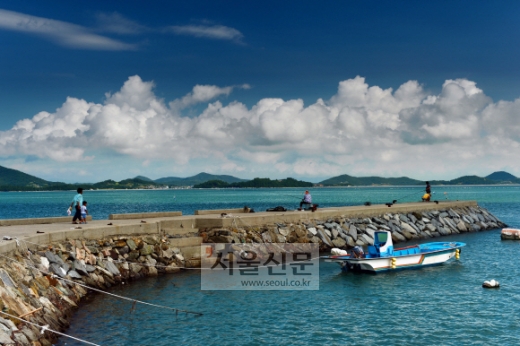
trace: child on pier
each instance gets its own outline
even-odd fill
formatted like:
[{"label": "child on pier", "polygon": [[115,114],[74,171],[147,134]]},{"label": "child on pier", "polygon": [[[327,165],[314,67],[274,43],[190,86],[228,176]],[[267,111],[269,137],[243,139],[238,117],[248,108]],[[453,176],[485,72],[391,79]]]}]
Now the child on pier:
[{"label": "child on pier", "polygon": [[87,223],[86,220],[86,218],[88,214],[87,205],[87,201],[83,201],[83,205],[81,207],[81,222],[85,224]]}]

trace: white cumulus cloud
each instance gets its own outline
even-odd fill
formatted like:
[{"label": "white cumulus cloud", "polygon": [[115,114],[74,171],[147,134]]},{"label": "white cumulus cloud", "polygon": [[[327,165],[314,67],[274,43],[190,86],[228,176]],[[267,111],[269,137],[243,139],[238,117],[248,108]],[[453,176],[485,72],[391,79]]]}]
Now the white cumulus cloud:
[{"label": "white cumulus cloud", "polygon": [[[276,176],[327,177],[340,174],[453,178],[463,174],[487,174],[509,165],[520,153],[520,100],[494,102],[472,81],[463,79],[447,80],[438,95],[428,94],[417,81],[406,82],[395,90],[368,85],[364,78],[356,77],[339,83],[338,92],[327,100],[321,99],[307,106],[301,99],[266,98],[249,107],[234,99],[225,104],[218,98],[229,98],[235,86],[196,85],[190,93],[168,102],[155,96],[153,83],[132,75],[117,93],[107,94],[104,104],[69,97],[56,112],[43,111],[30,118],[20,120],[9,130],[0,132],[0,157],[30,156],[61,162],[90,160],[92,165],[107,159],[102,156],[112,153],[137,160],[143,168],[153,167],[155,162],[173,162],[177,172],[203,170],[218,173],[237,173],[241,176]],[[209,102],[197,116],[184,117],[179,110]]]}]

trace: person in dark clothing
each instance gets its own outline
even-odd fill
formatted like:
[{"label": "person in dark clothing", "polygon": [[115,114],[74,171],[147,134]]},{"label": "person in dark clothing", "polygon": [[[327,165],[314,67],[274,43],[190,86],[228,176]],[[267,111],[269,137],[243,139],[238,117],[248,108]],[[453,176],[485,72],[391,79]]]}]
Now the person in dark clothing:
[{"label": "person in dark clothing", "polygon": [[423,202],[428,202],[430,201],[431,193],[431,189],[430,184],[427,180],[426,183],[425,193],[422,198]]}]

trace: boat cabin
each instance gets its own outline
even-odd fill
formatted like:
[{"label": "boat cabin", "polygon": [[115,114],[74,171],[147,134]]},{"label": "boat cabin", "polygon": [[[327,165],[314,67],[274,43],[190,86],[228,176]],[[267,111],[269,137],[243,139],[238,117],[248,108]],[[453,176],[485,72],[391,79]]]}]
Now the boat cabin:
[{"label": "boat cabin", "polygon": [[368,246],[368,258],[388,257],[393,255],[394,248],[393,245],[391,234],[389,231],[375,231],[374,234],[374,245]]}]

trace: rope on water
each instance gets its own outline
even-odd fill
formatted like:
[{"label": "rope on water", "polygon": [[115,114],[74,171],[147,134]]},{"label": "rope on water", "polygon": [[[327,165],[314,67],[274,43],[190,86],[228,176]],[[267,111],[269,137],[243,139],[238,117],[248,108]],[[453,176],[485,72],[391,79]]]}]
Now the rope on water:
[{"label": "rope on water", "polygon": [[4,255],[0,254],[0,256],[10,260],[16,262],[26,265],[31,268],[37,270],[46,275],[50,275],[51,277],[75,284],[91,290],[121,299],[137,303],[154,307],[175,311],[176,313],[181,312],[188,314],[193,314],[202,317],[203,313],[184,310],[166,306],[154,304],[123,296],[111,293],[86,285],[79,283],[75,281],[56,276],[55,274],[50,274],[35,267],[25,263],[21,263],[21,262]]},{"label": "rope on water", "polygon": [[41,329],[39,333],[44,334],[46,330],[47,331],[66,337],[91,345],[99,346],[101,345],[97,344],[73,336],[50,329],[48,325],[46,325],[42,326],[13,315],[0,311],[1,314],[14,318],[23,322],[26,323],[33,325]]}]

